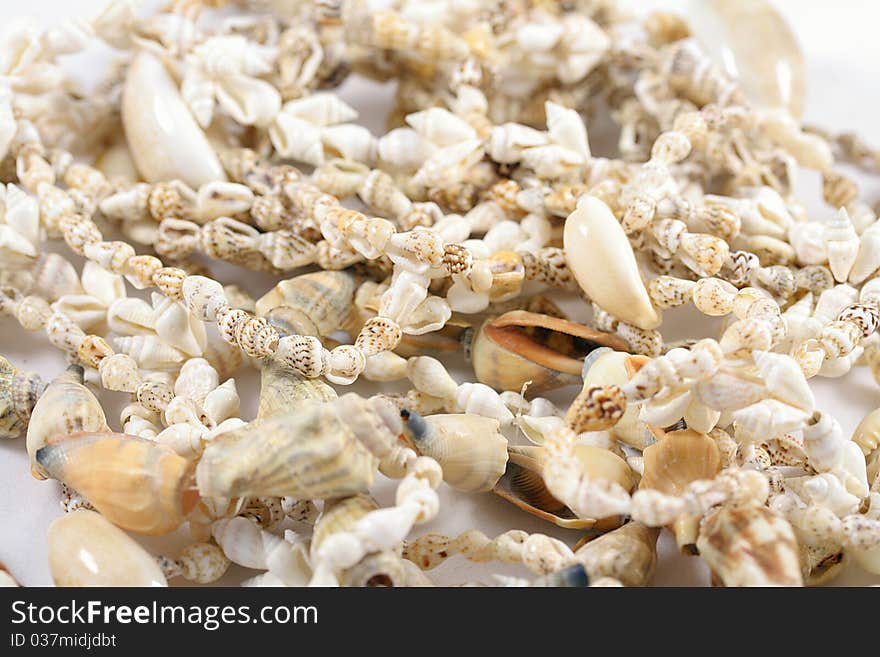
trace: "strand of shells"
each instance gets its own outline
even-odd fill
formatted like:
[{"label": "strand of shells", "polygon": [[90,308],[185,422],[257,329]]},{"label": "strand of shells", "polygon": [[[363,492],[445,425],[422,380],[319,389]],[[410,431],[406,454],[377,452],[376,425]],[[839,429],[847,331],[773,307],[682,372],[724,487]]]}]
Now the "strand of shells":
[{"label": "strand of shells", "polygon": [[[222,579],[232,564],[262,572],[243,581],[248,586],[431,586],[428,570],[453,557],[523,566],[533,579],[497,575],[490,583],[514,586],[645,586],[654,580],[660,532],[669,530],[683,554],[700,555],[718,586],[816,585],[831,580],[849,560],[880,576],[880,414],[873,410],[849,438],[828,410],[818,408],[809,381],[867,365],[880,383],[880,222],[852,179],[834,169],[842,161],[876,172],[878,154],[856,138],[801,125],[805,66],[793,34],[766,0],[695,2],[689,15],[630,16],[611,2],[304,2],[276,7],[240,0],[234,17],[205,20],[219,2],[176,3],[145,19],[117,0],[96,18],[23,34],[32,52],[21,58],[11,38],[0,83],[0,311],[65,353],[70,366],[44,381],[0,356],[0,438],[24,435],[32,476],[59,481],[65,514],[49,527],[49,567],[57,585],[165,585],[176,576],[202,584]],[[514,528],[491,539],[477,527],[453,537],[417,529],[444,516],[444,486],[466,495],[493,494],[570,540]],[[397,85],[385,135],[357,123],[358,112],[333,90],[350,74]],[[59,62],[99,40],[124,56],[90,93],[81,93]],[[668,343],[663,334],[664,314],[689,305],[722,322],[720,332]],[[828,212],[810,218],[792,187],[798,168],[818,171]],[[152,555],[128,534],[163,535],[185,526],[193,541],[176,555]],[[219,278],[232,265],[276,277],[257,299]],[[257,416],[243,416],[235,374],[244,365],[260,371]],[[588,127],[604,116],[620,129],[615,156],[594,156]],[[107,416],[92,386],[129,395],[117,422]],[[376,503],[377,475],[396,482],[392,505]],[[562,307],[586,309],[589,323],[573,321]],[[456,380],[460,355],[469,363],[470,380]],[[73,258],[47,248],[59,240]]]}]

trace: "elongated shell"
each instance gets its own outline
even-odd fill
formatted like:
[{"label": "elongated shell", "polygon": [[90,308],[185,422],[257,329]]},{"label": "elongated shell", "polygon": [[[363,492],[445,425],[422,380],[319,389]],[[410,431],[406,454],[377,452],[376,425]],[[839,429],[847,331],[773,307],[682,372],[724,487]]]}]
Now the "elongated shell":
[{"label": "elongated shell", "polygon": [[312,400],[304,401],[289,413],[274,416],[220,436],[207,445],[197,469],[197,481],[201,495],[210,497],[267,496],[290,496],[300,499],[310,499],[345,496],[365,492],[373,482],[377,461],[362,440],[389,445],[401,431],[399,417],[395,428],[391,416],[377,413],[372,403],[352,395],[348,395],[331,403]]},{"label": "elongated shell", "polygon": [[50,572],[56,586],[127,586],[132,587],[167,586],[166,579],[156,560],[137,543],[122,531],[96,512],[80,509],[64,515],[53,521],[48,530],[48,552]]},{"label": "elongated shell", "polygon": [[197,503],[198,495],[192,485],[192,465],[169,448],[149,440],[118,433],[81,433],[61,437],[37,451],[37,461],[49,475],[81,493],[106,518],[121,528],[143,534],[158,535],[167,533],[177,528]]},{"label": "elongated shell", "polygon": [[694,0],[688,4],[688,21],[695,35],[716,63],[737,79],[751,101],[761,107],[784,107],[796,118],[803,113],[806,89],[806,69],[801,50],[791,29],[769,0]]},{"label": "elongated shell", "polygon": [[439,414],[423,418],[411,412],[407,423],[410,431],[407,435],[415,449],[421,454],[434,458],[442,468],[444,481],[456,489],[471,492],[484,492],[492,489],[504,472],[507,461],[507,440],[501,435],[498,420],[471,414]]},{"label": "elongated shell", "polygon": [[527,381],[531,382],[526,390],[530,394],[538,394],[562,386],[580,383],[584,358],[595,349],[603,346],[626,352],[628,346],[619,338],[564,319],[520,310],[515,310],[485,321],[475,334],[471,349],[471,358],[478,381],[501,391],[510,390],[519,392]]},{"label": "elongated shell", "polygon": [[44,479],[48,475],[37,459],[37,452],[55,437],[82,432],[100,432],[109,431],[104,411],[94,394],[83,385],[83,367],[76,365],[72,365],[50,383],[34,407],[27,433],[27,448],[31,462],[32,474],[39,479]]},{"label": "elongated shell", "polygon": [[[620,524],[618,518],[610,518],[597,521],[593,519],[577,517],[573,512],[549,492],[542,477],[542,465],[545,458],[544,448],[533,446],[508,446],[508,464],[505,472],[493,490],[498,495],[531,514],[565,528],[608,530]],[[635,484],[632,471],[624,460],[607,450],[587,445],[576,445],[574,455],[582,464],[588,477],[613,481],[631,491]]]},{"label": "elongated shell", "polygon": [[39,397],[44,391],[45,385],[39,375],[20,371],[5,358],[0,355],[0,438],[15,438],[27,429],[31,416]]},{"label": "elongated shell", "polygon": [[615,317],[645,330],[655,329],[662,320],[652,305],[631,246],[621,225],[604,202],[593,196],[582,196],[575,210],[566,220],[564,231],[564,245],[567,262],[581,288],[593,302]]},{"label": "elongated shell", "polygon": [[356,278],[347,272],[337,271],[321,271],[302,275],[281,282],[256,302],[256,315],[264,317],[288,334],[323,336],[346,326],[354,306],[353,299],[357,283]]},{"label": "elongated shell", "polygon": [[[705,434],[688,429],[668,433],[660,440],[643,450],[644,466],[643,475],[639,485],[639,489],[655,489],[670,495],[681,495],[690,482],[701,479],[713,479],[721,470],[721,458],[719,449],[714,441]],[[700,518],[685,513],[677,519],[672,526],[679,548],[685,553],[694,553],[699,527]]]},{"label": "elongated shell", "polygon": [[205,183],[226,179],[224,171],[212,147],[181,97],[177,87],[161,60],[151,53],[143,50],[136,54],[128,69],[122,100],[122,118],[129,149],[141,176],[149,183],[179,179],[195,189]]},{"label": "elongated shell", "polygon": [[648,586],[652,582],[657,561],[656,545],[660,530],[648,527],[632,520],[619,528],[586,543],[575,550],[575,557],[585,568],[591,579],[597,579],[601,577],[612,577],[620,581],[626,586]]},{"label": "elongated shell", "polygon": [[741,507],[723,506],[709,513],[703,520],[697,545],[701,556],[709,566],[715,578],[724,586],[804,586],[800,567],[799,548],[791,525],[783,518],[766,507],[754,503]]}]

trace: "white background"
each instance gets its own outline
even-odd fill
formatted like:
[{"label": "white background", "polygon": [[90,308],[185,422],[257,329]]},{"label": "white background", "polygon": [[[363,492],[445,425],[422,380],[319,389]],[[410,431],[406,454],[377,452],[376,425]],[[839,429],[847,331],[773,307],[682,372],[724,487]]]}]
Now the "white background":
[{"label": "white background", "polygon": [[[793,26],[806,54],[808,77],[807,121],[841,130],[855,129],[872,143],[880,146],[880,125],[877,120],[880,43],[876,35],[880,4],[853,0],[779,0],[775,3]],[[24,438],[0,442],[0,558],[24,585],[51,585],[47,564],[46,527],[60,513],[58,484],[52,481],[38,481],[30,477]],[[561,530],[533,518],[490,494],[477,496],[459,494],[441,486],[442,511],[437,521],[417,529],[419,533],[435,531],[452,534],[474,527],[492,536],[512,528],[551,534],[573,544],[580,536],[576,532]],[[863,416],[880,404],[880,390],[864,367],[840,380],[814,380],[819,406],[835,414],[849,433]],[[64,367],[64,358],[40,335],[26,334],[13,320],[0,318],[0,352],[19,367],[35,370],[48,380]],[[27,2],[3,1],[3,22],[26,15],[45,25],[75,16],[95,17],[106,0],[31,0]],[[656,585],[708,585],[707,568],[699,558],[678,556],[671,536],[661,535]],[[387,89],[376,90],[358,81],[348,81],[342,91],[344,98],[360,111],[362,120],[374,130],[380,130],[389,98]],[[489,582],[492,571],[525,575],[522,569],[497,565],[473,565],[456,556],[428,575],[438,584],[454,584],[470,581]],[[256,297],[264,293],[271,284],[268,278],[231,267],[216,270],[225,282],[237,282]],[[685,310],[668,313],[663,329],[666,339],[685,337],[699,319]],[[258,380],[253,372],[242,370],[236,377],[243,400],[243,418],[252,417]],[[187,541],[186,531],[171,536],[141,541],[150,551],[174,556]],[[818,198],[817,176],[805,175],[802,187],[812,213],[830,213]],[[833,583],[839,585],[880,584],[880,578],[851,567]],[[118,412],[124,400],[123,395],[100,393],[111,425],[118,430]],[[93,55],[70,62],[85,79],[93,76],[102,59]],[[234,566],[221,582],[233,586],[254,573]],[[861,178],[863,197],[871,201],[878,199],[878,181]],[[627,6],[662,6],[675,9],[685,7],[684,1],[645,2],[627,1]],[[387,504],[393,501],[393,489],[384,483],[375,490],[378,500]],[[707,336],[714,330],[712,326],[701,326]],[[462,370],[458,380],[465,380],[466,372]]]}]

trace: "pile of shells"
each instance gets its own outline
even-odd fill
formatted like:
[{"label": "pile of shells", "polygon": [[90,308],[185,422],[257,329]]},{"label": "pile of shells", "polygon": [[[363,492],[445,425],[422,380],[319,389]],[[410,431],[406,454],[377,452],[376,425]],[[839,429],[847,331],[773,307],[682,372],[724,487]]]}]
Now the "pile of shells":
[{"label": "pile of shells", "polygon": [[[49,568],[56,585],[165,585],[176,577],[203,584],[222,579],[232,563],[256,571],[242,583],[252,586],[430,586],[432,569],[449,558],[519,565],[520,577],[495,574],[473,584],[519,586],[639,586],[653,583],[662,531],[689,558],[705,561],[717,586],[801,586],[830,582],[849,562],[880,576],[880,410],[870,412],[851,437],[815,399],[808,380],[867,366],[880,383],[880,221],[837,162],[878,173],[880,154],[856,139],[802,126],[806,69],[795,38],[767,0],[701,0],[684,16],[661,12],[631,16],[613,1],[181,0],[146,18],[127,0],[115,0],[98,16],[47,29],[19,25],[0,46],[0,311],[65,354],[70,367],[41,377],[0,356],[0,437],[24,437],[32,474],[61,495],[65,513],[48,528]],[[440,487],[493,500],[535,533],[515,528],[493,537],[472,526],[454,537],[418,529],[453,512],[441,505]],[[385,134],[373,135],[335,90],[351,75],[395,88]],[[70,78],[63,61],[99,41],[113,49],[113,63],[91,91]],[[799,167],[819,172],[827,210],[809,216],[792,188]],[[684,341],[664,338],[664,317],[685,306],[717,321],[697,323]],[[192,540],[179,554],[150,555],[135,535],[165,535],[183,528]],[[257,416],[242,412],[235,376],[245,366],[260,371]],[[239,289],[235,266],[274,277],[269,290]],[[588,127],[606,125],[617,144],[607,155],[594,155]],[[127,396],[119,418],[104,412],[96,387]],[[392,501],[382,506],[375,492],[382,479],[397,481]],[[14,574],[0,567],[0,584],[15,584]]]}]

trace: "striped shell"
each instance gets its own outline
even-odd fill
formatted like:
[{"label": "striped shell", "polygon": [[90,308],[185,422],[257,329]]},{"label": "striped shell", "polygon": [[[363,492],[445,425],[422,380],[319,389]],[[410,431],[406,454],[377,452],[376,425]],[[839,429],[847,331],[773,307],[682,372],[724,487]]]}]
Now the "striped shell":
[{"label": "striped shell", "polygon": [[198,495],[192,486],[192,468],[190,463],[170,449],[153,441],[119,433],[81,433],[60,437],[39,450],[36,455],[37,461],[50,476],[78,491],[106,518],[121,528],[143,534],[158,535],[170,532],[179,526],[198,501]]},{"label": "striped shell", "polygon": [[575,558],[583,564],[591,579],[602,577],[612,577],[619,580],[626,586],[646,586],[651,584],[655,570],[657,558],[656,545],[660,530],[647,527],[635,521],[631,521],[619,528],[587,542],[575,550]]},{"label": "striped shell", "polygon": [[6,358],[0,356],[0,438],[15,438],[27,429],[32,412],[40,396],[46,386],[38,375],[17,370]]},{"label": "striped shell", "polygon": [[267,319],[285,334],[324,336],[345,326],[354,307],[353,300],[356,287],[356,278],[349,273],[340,271],[323,271],[301,275],[281,282],[256,302],[256,314]]}]

